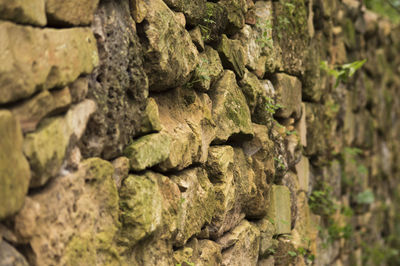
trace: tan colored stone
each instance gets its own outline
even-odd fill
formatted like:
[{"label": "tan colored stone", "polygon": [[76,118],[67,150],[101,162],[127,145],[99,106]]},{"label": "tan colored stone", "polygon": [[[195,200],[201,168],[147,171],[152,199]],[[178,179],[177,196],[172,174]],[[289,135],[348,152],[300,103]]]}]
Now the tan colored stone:
[{"label": "tan colored stone", "polygon": [[143,134],[148,133],[157,132],[161,131],[162,128],[159,116],[159,112],[158,107],[156,101],[152,98],[148,98],[147,101],[145,112],[141,126],[140,133]]},{"label": "tan colored stone", "polygon": [[99,0],[89,0],[85,1],[75,0],[66,0],[62,1],[54,0],[46,0],[46,10],[48,21],[50,25],[71,25],[75,26],[90,25],[93,19],[93,16],[99,2]]},{"label": "tan colored stone", "polygon": [[113,167],[114,167],[114,171],[113,178],[116,184],[118,191],[120,188],[123,180],[128,177],[130,168],[130,163],[129,158],[121,156],[123,157],[119,157],[112,161]]},{"label": "tan colored stone", "polygon": [[0,22],[0,61],[3,62],[0,66],[0,104],[16,101],[30,96],[38,90],[64,86],[73,81],[80,75],[90,73],[98,63],[98,59],[96,42],[92,32],[89,28],[57,29],[43,29],[19,26],[8,22]]},{"label": "tan colored stone", "polygon": [[299,188],[306,193],[308,193],[309,189],[309,182],[310,170],[310,166],[308,158],[304,156],[302,156],[301,159],[298,164],[295,165],[296,170],[298,178],[299,184]]},{"label": "tan colored stone", "polygon": [[291,203],[290,192],[288,188],[284,186],[277,185],[273,185],[270,190],[269,195],[269,203],[267,215],[270,220],[275,226],[276,234],[289,234],[291,230]]},{"label": "tan colored stone", "polygon": [[19,121],[22,129],[24,133],[34,131],[41,120],[46,116],[50,114],[55,114],[58,112],[66,110],[71,103],[71,95],[68,87],[64,87],[64,89],[50,92],[46,90],[40,93],[31,99],[20,104],[12,108],[12,111]]},{"label": "tan colored stone", "polygon": [[144,1],[142,0],[130,0],[130,9],[131,15],[135,21],[136,23],[140,23],[143,21],[147,14],[147,9]]},{"label": "tan colored stone", "polygon": [[45,26],[47,21],[45,11],[45,0],[0,0],[0,19],[5,20],[9,20],[17,23],[24,24],[29,24],[39,26]]},{"label": "tan colored stone", "polygon": [[0,110],[0,151],[0,203],[0,220],[14,214],[22,208],[25,196],[27,194],[31,175],[28,163],[22,152],[23,136],[18,122],[11,112],[4,110]]},{"label": "tan colored stone", "polygon": [[282,107],[276,112],[276,116],[281,118],[285,118],[294,117],[296,120],[300,118],[301,114],[302,89],[300,80],[295,77],[284,74],[277,74],[273,76],[272,82],[277,94],[277,103]]}]

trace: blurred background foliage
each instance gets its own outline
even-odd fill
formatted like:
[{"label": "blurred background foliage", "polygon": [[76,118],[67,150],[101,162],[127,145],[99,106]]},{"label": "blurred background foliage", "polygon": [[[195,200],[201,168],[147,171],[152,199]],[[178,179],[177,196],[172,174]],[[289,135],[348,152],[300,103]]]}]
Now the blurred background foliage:
[{"label": "blurred background foliage", "polygon": [[400,0],[364,0],[365,4],[367,7],[369,9],[376,12],[377,13],[386,17],[393,21],[395,23],[400,23]]}]

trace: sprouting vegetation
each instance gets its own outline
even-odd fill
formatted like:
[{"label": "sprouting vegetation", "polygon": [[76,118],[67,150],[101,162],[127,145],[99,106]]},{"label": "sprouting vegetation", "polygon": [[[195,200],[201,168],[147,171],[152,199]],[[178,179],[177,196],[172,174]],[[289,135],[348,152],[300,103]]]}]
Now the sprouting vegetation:
[{"label": "sprouting vegetation", "polygon": [[358,61],[354,61],[354,62],[336,66],[330,66],[327,61],[321,61],[320,64],[320,68],[325,71],[326,71],[328,75],[335,77],[336,81],[335,82],[335,88],[337,88],[341,82],[342,82],[346,83],[349,79],[351,77],[355,74],[355,72],[363,66],[367,60],[366,59]]}]

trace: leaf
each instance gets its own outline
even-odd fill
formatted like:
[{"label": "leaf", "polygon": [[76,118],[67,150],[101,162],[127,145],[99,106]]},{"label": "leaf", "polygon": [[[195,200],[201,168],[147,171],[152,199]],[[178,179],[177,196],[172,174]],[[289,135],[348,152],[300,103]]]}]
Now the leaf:
[{"label": "leaf", "polygon": [[288,254],[292,257],[296,257],[297,255],[297,253],[293,251],[288,251]]},{"label": "leaf", "polygon": [[375,200],[375,198],[373,192],[370,190],[368,189],[364,191],[358,194],[357,194],[356,198],[356,202],[360,204],[370,204],[374,202]]}]

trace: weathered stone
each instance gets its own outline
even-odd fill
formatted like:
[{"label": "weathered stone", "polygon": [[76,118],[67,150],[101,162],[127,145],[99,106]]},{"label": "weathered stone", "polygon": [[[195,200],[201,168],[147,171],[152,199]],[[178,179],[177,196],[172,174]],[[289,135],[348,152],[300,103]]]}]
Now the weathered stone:
[{"label": "weathered stone", "polygon": [[72,107],[68,112],[65,117],[59,117],[49,118],[43,121],[37,131],[28,134],[25,139],[23,146],[24,152],[27,157],[31,167],[32,172],[31,187],[36,187],[44,185],[50,178],[55,176],[58,173],[66,155],[67,148],[70,144],[71,138],[75,141],[80,139],[84,132],[88,120],[91,114],[96,110],[96,106],[94,102],[90,100],[85,100],[85,101]]},{"label": "weathered stone", "polygon": [[183,12],[189,25],[193,26],[198,24],[202,22],[206,12],[206,0],[164,0],[165,3],[174,10],[179,12]]},{"label": "weathered stone", "polygon": [[260,239],[259,254],[259,258],[266,258],[270,253],[270,249],[273,245],[273,237],[275,234],[275,226],[269,221],[267,217],[264,217],[264,218],[254,223],[251,223],[254,225],[259,229],[260,233]]},{"label": "weathered stone", "polygon": [[30,132],[35,130],[39,122],[46,116],[50,114],[56,114],[59,112],[66,110],[71,103],[71,95],[67,86],[63,90],[55,90],[50,92],[46,90],[40,93],[31,99],[20,104],[12,108],[13,113],[19,121],[23,132]]},{"label": "weathered stone", "polygon": [[217,51],[209,46],[205,46],[205,53],[200,54],[200,63],[196,68],[191,82],[195,88],[201,91],[208,91],[215,83],[220,77],[223,71],[223,69],[221,61]]},{"label": "weathered stone", "polygon": [[304,147],[308,146],[307,145],[307,133],[306,114],[306,107],[304,103],[301,103],[301,117],[297,124],[296,125],[296,130],[298,133],[300,141],[300,144]]},{"label": "weathered stone", "polygon": [[244,220],[230,232],[224,235],[224,236],[217,240],[217,243],[221,245],[223,250],[222,255],[222,265],[226,266],[231,265],[256,265],[258,258],[259,253],[258,251],[260,243],[260,233],[259,229],[255,226],[251,224],[246,220]]},{"label": "weathered stone", "polygon": [[123,150],[132,138],[139,135],[138,131],[141,127],[142,113],[145,108],[148,91],[148,80],[143,68],[143,51],[136,31],[135,24],[129,13],[129,5],[128,0],[121,1],[101,1],[95,15],[94,21],[92,26],[97,42],[100,60],[100,66],[90,75],[88,97],[97,103],[97,111],[90,120],[85,134],[81,141],[80,146],[83,157],[93,157],[97,156],[107,159],[112,159],[121,155]]},{"label": "weathered stone", "polygon": [[284,74],[277,74],[273,76],[272,81],[277,94],[277,103],[281,106],[279,110],[275,114],[277,117],[284,118],[294,117],[296,120],[300,118],[301,114],[301,101],[302,99],[301,94],[302,90],[301,83],[297,78]]},{"label": "weathered stone", "polygon": [[234,161],[234,151],[232,147],[228,145],[224,146],[214,146],[210,147],[208,154],[208,160],[207,158],[206,168],[208,172],[210,180],[214,183],[218,183],[220,181],[225,182],[230,180],[226,180],[226,175],[231,168]]},{"label": "weathered stone", "polygon": [[141,126],[140,133],[144,134],[146,133],[157,132],[161,131],[162,128],[159,116],[159,113],[157,104],[153,98],[148,98],[144,116]]},{"label": "weathered stone", "polygon": [[245,74],[243,78],[239,83],[241,89],[246,98],[252,117],[252,121],[261,124],[268,124],[272,119],[271,105],[274,105],[273,96],[275,92],[274,88],[269,80],[260,81],[257,76],[246,70]]},{"label": "weathered stone", "polygon": [[223,0],[218,2],[218,4],[222,5],[227,11],[228,15],[228,21],[227,28],[226,30],[229,35],[233,35],[234,34],[242,28],[244,27],[245,21],[245,14],[247,11],[247,5],[246,0]]},{"label": "weathered stone", "polygon": [[163,240],[155,238],[154,240],[145,240],[141,242],[133,248],[128,256],[124,265],[133,265],[137,266],[144,265],[175,265],[173,258],[174,253],[173,252],[172,244],[168,241]]},{"label": "weathered stone", "polygon": [[147,40],[143,45],[145,53],[144,67],[149,79],[150,91],[162,91],[171,88],[183,85],[190,79],[190,75],[197,65],[198,59],[198,52],[192,41],[188,32],[177,22],[173,13],[162,0],[146,1],[146,7],[148,11],[147,15],[145,19],[147,23],[143,23],[142,31]]},{"label": "weathered stone", "polygon": [[71,96],[72,103],[77,103],[84,100],[85,99],[88,92],[88,87],[89,79],[86,77],[81,77],[76,80],[70,85],[69,84],[69,89]]},{"label": "weathered stone", "polygon": [[14,22],[24,24],[28,24],[40,26],[45,26],[47,21],[46,19],[45,6],[45,0],[0,0],[0,19],[5,20],[10,20]]},{"label": "weathered stone", "polygon": [[0,113],[0,151],[1,149],[0,158],[0,200],[2,203],[0,206],[0,220],[16,213],[23,206],[25,195],[27,194],[31,175],[28,163],[22,152],[22,148],[23,136],[18,122],[9,111],[1,110]]},{"label": "weathered stone", "polygon": [[183,248],[178,250],[174,252],[174,260],[175,264],[187,265],[188,263],[192,263],[195,265],[203,266],[210,265],[219,265],[222,263],[221,248],[218,244],[212,241],[208,240],[198,240],[195,238],[188,242]]},{"label": "weathered stone", "polygon": [[158,164],[164,161],[169,157],[170,153],[171,137],[167,134],[163,132],[159,133],[155,133],[144,136],[135,141],[124,149],[124,155],[128,157],[130,161],[130,165],[131,169],[136,171],[140,171]]},{"label": "weathered stone", "polygon": [[236,40],[232,40],[228,38],[224,33],[221,40],[221,41],[218,47],[218,51],[220,55],[223,66],[228,69],[233,70],[239,78],[242,78],[244,74],[246,62],[247,61],[245,53],[240,41]]},{"label": "weathered stone", "polygon": [[88,25],[92,22],[94,13],[100,0],[91,0],[87,1],[73,0],[62,1],[62,2],[55,0],[46,0],[46,12],[48,20],[48,24],[54,26],[60,26],[68,25],[77,26]]},{"label": "weathered stone", "polygon": [[161,124],[171,137],[170,153],[167,159],[159,167],[162,171],[175,170],[181,170],[194,163],[203,163],[207,160],[208,149],[209,145],[215,136],[215,125],[211,116],[211,101],[207,94],[201,93],[185,88],[177,88],[164,94],[155,95],[155,99],[159,107]]},{"label": "weathered stone", "polygon": [[24,256],[19,253],[16,249],[5,241],[2,241],[0,237],[0,265],[5,266],[27,266],[29,265]]},{"label": "weathered stone", "polygon": [[147,14],[147,9],[144,0],[130,0],[129,3],[131,16],[132,16],[136,23],[140,23],[143,21]]},{"label": "weathered stone", "polygon": [[204,45],[204,41],[201,32],[200,28],[198,26],[193,29],[189,31],[189,33],[192,39],[192,41],[196,46],[199,52],[203,52],[205,48]]},{"label": "weathered stone", "polygon": [[113,178],[116,184],[118,191],[120,188],[123,180],[128,177],[130,168],[130,162],[128,158],[126,157],[119,157],[112,161],[112,162],[114,169],[114,171]]},{"label": "weathered stone", "polygon": [[222,78],[217,82],[210,92],[210,97],[213,104],[213,108],[212,112],[214,121],[217,125],[217,130],[215,142],[219,143],[227,141],[231,137],[246,139],[253,136],[253,131],[252,127],[249,107],[247,105],[246,100],[243,94],[237,86],[235,76],[232,71],[227,70],[223,74]]},{"label": "weathered stone", "polygon": [[290,192],[288,188],[284,186],[272,185],[269,194],[269,203],[267,215],[270,220],[275,226],[276,234],[286,234],[290,233],[291,229],[291,203]]},{"label": "weathered stone", "polygon": [[21,242],[25,243],[31,247],[26,253],[29,260],[33,265],[52,265],[56,261],[63,265],[113,265],[118,263],[119,257],[113,240],[119,227],[118,214],[118,193],[112,176],[114,171],[110,163],[97,158],[93,158],[85,161],[81,164],[77,172],[56,179],[47,186],[42,192],[26,198],[24,206],[15,218],[15,230]]},{"label": "weathered stone", "polygon": [[206,8],[207,12],[206,16],[200,24],[200,28],[205,42],[208,43],[218,44],[221,39],[221,34],[224,33],[226,27],[228,22],[228,17],[227,10],[223,6],[216,3],[210,2],[206,2]]},{"label": "weathered stone", "polygon": [[298,178],[299,184],[299,188],[306,193],[310,192],[309,191],[309,184],[310,168],[309,161],[307,157],[303,156],[302,155],[301,159],[297,165],[295,166]]},{"label": "weathered stone", "polygon": [[60,29],[43,29],[19,26],[8,22],[2,22],[0,25],[0,35],[2,40],[0,48],[1,54],[1,61],[4,62],[0,67],[0,104],[14,101],[28,97],[40,89],[46,89],[64,86],[76,79],[80,74],[89,74],[98,63],[98,58],[96,46],[96,42],[90,29],[86,28]]},{"label": "weathered stone", "polygon": [[176,183],[181,191],[181,208],[178,215],[178,232],[175,241],[175,246],[183,246],[190,237],[200,232],[202,228],[206,223],[210,223],[214,214],[216,202],[214,189],[207,176],[207,172],[200,168],[193,168],[182,172],[178,175],[171,176],[172,181]]}]

